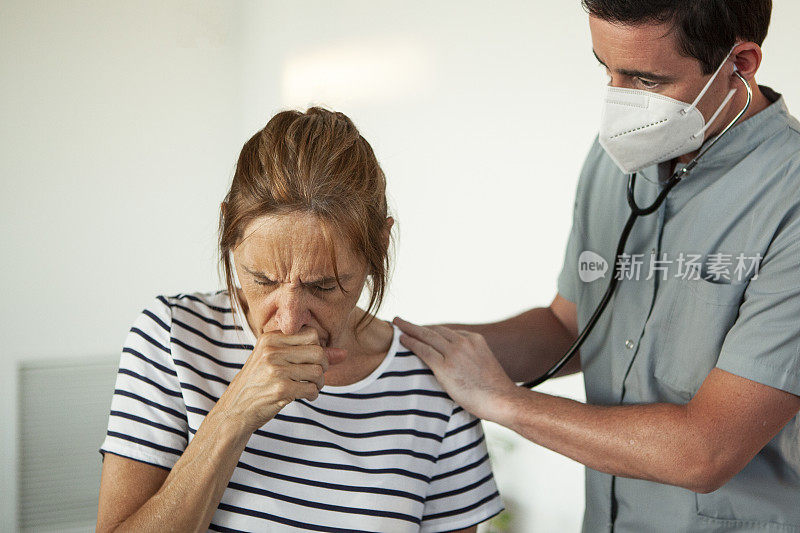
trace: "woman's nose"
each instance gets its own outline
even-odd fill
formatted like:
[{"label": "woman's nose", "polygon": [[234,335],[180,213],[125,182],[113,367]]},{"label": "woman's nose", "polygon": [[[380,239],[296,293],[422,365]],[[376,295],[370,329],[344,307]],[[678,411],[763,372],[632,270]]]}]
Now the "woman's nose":
[{"label": "woman's nose", "polygon": [[308,321],[310,314],[307,308],[304,304],[302,295],[292,291],[287,291],[280,299],[277,305],[277,310],[276,315],[278,326],[284,335],[291,335],[296,334]]}]

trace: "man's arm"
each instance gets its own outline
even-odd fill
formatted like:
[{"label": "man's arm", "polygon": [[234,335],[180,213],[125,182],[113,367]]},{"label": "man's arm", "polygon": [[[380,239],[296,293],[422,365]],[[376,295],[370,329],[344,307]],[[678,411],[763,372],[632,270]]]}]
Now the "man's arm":
[{"label": "man's arm", "polygon": [[398,318],[394,321],[404,332],[399,341],[419,356],[433,371],[436,377],[454,400],[477,417],[509,427],[529,440],[573,459],[593,469],[614,475],[649,480],[683,487],[698,492],[710,492],[717,489],[746,465],[800,409],[800,396],[746,379],[720,369],[713,369],[689,404],[679,405],[662,403],[641,405],[607,406],[590,405],[525,389],[514,384],[505,373],[484,339],[479,334],[437,326],[418,326]]},{"label": "man's arm", "polygon": [[[540,376],[561,358],[577,337],[577,322],[576,305],[557,294],[549,307],[531,309],[513,317],[497,322],[485,324],[445,324],[446,327],[474,332],[482,335],[505,371],[514,382],[524,382],[532,380]],[[556,376],[561,376],[580,372],[580,357],[577,353]]]},{"label": "man's arm", "polygon": [[702,494],[716,490],[742,469],[800,410],[800,396],[743,378],[719,369],[713,369],[691,401],[687,405],[657,404],[622,406],[594,406],[519,388],[487,411],[489,419],[511,428],[529,440],[569,457],[591,468],[614,475],[642,479],[680,486]]}]

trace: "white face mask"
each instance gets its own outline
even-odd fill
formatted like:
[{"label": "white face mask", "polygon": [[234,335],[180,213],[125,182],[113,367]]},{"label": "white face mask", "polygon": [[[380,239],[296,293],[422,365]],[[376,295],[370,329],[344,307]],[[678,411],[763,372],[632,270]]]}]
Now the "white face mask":
[{"label": "white face mask", "polygon": [[618,88],[609,86],[605,88],[604,104],[600,127],[599,142],[611,158],[624,173],[629,174],[650,166],[696,151],[701,147],[707,130],[734,96],[736,89],[732,89],[707,124],[702,114],[696,107],[728,60],[733,48],[692,104],[687,103],[644,90]]}]

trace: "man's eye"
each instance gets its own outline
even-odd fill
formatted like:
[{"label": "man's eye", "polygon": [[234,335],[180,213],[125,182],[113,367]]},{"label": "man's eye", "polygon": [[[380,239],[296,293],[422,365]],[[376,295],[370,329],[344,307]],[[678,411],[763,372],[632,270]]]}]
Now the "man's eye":
[{"label": "man's eye", "polygon": [[641,78],[637,78],[637,79],[641,85],[647,89],[653,89],[657,88],[660,84],[656,82],[653,82],[649,80]]},{"label": "man's eye", "polygon": [[276,284],[276,282],[272,280],[265,280],[261,281],[259,280],[255,280],[256,283],[260,285],[268,286],[272,286]]}]

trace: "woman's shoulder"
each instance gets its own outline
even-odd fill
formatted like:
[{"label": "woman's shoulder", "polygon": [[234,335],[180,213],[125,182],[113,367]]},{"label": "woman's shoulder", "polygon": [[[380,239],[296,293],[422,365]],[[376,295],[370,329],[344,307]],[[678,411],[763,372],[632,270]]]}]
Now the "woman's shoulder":
[{"label": "woman's shoulder", "polygon": [[449,403],[453,402],[428,366],[418,355],[401,344],[399,338],[402,333],[397,326],[393,325],[394,331],[394,338],[392,344],[392,354],[391,362],[383,370],[378,377],[378,384],[384,388],[393,389],[403,389],[446,399]]},{"label": "woman's shoulder", "polygon": [[191,351],[198,352],[191,349],[195,344],[199,348],[212,345],[221,348],[241,348],[249,342],[239,320],[234,320],[233,312],[227,289],[211,291],[198,291],[186,293],[164,293],[156,295],[142,313],[161,318],[162,322],[161,326],[169,331],[172,343],[177,340],[180,344]]},{"label": "woman's shoulder", "polygon": [[232,323],[232,311],[229,297],[226,289],[216,291],[197,291],[189,293],[159,294],[154,297],[156,301],[150,302],[154,305],[167,308],[174,320],[195,322],[199,319],[203,324],[226,325]]},{"label": "woman's shoulder", "polygon": [[205,314],[230,314],[232,310],[230,301],[227,289],[212,291],[198,291],[187,293],[182,292],[173,294],[162,293],[155,296],[155,298],[172,309],[190,309],[196,311],[201,311]]}]

